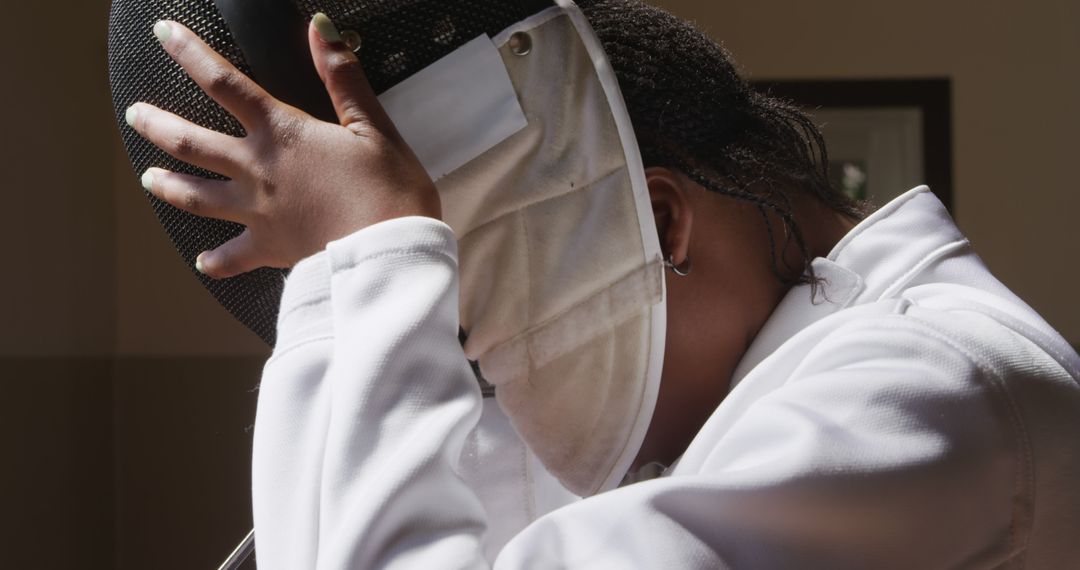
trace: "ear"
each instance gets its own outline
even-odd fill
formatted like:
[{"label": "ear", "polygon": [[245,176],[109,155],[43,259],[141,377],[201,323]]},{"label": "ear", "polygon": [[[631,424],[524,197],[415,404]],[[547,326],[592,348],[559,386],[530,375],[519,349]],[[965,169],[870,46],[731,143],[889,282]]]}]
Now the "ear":
[{"label": "ear", "polygon": [[684,263],[687,258],[693,226],[693,213],[686,179],[675,171],[664,167],[650,167],[645,170],[646,178],[662,251],[666,260],[670,255],[676,266]]}]

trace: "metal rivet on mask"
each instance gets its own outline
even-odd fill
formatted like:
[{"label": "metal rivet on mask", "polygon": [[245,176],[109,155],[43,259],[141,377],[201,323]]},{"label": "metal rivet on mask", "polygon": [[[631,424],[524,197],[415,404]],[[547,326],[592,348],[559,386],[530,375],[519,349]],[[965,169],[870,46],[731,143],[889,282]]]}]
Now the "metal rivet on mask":
[{"label": "metal rivet on mask", "polygon": [[515,55],[522,56],[529,54],[532,48],[532,43],[531,36],[524,32],[517,32],[512,34],[509,40],[509,45],[511,50]]},{"label": "metal rivet on mask", "polygon": [[354,52],[360,51],[362,44],[362,39],[359,33],[353,30],[345,30],[341,32],[342,40],[348,48]]}]

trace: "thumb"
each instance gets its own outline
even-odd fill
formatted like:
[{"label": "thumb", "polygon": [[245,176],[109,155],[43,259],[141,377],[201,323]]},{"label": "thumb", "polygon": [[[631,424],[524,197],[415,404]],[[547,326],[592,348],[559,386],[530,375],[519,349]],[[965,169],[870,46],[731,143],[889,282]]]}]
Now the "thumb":
[{"label": "thumb", "polygon": [[204,252],[197,257],[195,265],[198,271],[213,279],[225,279],[255,270],[266,265],[258,259],[256,253],[255,242],[249,230],[245,229],[240,235],[213,250]]},{"label": "thumb", "polygon": [[330,19],[324,14],[320,12],[313,17],[309,29],[309,41],[315,67],[329,94],[341,125],[355,130],[365,124],[385,126],[388,120],[369,82],[358,58],[345,44],[339,31]]}]

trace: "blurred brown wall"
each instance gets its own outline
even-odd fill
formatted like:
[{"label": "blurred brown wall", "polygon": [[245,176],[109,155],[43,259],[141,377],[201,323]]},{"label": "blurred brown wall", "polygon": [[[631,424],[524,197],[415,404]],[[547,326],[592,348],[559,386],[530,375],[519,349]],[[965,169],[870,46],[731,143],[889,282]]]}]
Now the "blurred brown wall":
[{"label": "blurred brown wall", "polygon": [[5,78],[0,93],[0,108],[4,127],[0,147],[0,188],[5,196],[0,235],[5,250],[0,295],[4,302],[0,320],[0,453],[5,463],[0,471],[0,568],[100,568],[112,566],[116,536],[112,425],[112,354],[116,309],[115,222],[111,186],[115,136],[102,106],[107,105],[107,83],[100,60],[105,48],[103,3],[70,1],[43,4],[36,2],[6,3],[0,43]]},{"label": "blurred brown wall", "polygon": [[[5,249],[0,320],[0,450],[7,463],[0,472],[0,568],[205,568],[214,566],[250,526],[248,458],[256,385],[266,347],[219,309],[179,262],[152,215],[123,154],[108,94],[105,61],[107,0],[9,3],[0,45],[7,81],[0,91],[5,127],[0,144],[0,186],[6,198],[0,233]],[[750,75],[758,79],[951,77],[954,83],[955,202],[960,224],[999,276],[1033,304],[1075,344],[1080,344],[1080,314],[1073,299],[1080,248],[1073,219],[1080,203],[1072,173],[1075,132],[1080,132],[1079,8],[1075,0],[933,2],[920,0],[896,3],[837,0],[810,2],[669,0],[663,3],[685,17],[696,19],[727,46]]]},{"label": "blurred brown wall", "polygon": [[105,55],[108,0],[7,3],[0,46],[5,78],[0,96],[4,125],[0,148],[0,189],[5,197],[0,230],[4,253],[0,322],[0,474],[0,568],[67,569],[127,568],[215,568],[250,527],[250,446],[256,388],[266,347],[222,312],[181,266],[157,223],[124,157],[110,101]]}]

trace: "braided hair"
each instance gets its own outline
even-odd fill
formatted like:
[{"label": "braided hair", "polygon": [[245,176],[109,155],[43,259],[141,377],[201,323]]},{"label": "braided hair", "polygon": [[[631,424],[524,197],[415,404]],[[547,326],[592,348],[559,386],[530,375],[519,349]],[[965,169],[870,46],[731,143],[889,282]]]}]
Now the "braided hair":
[{"label": "braided hair", "polygon": [[[863,216],[863,205],[834,188],[829,180],[826,147],[821,133],[814,123],[792,104],[756,91],[740,76],[726,50],[690,24],[638,0],[580,0],[580,6],[603,45],[619,81],[646,165],[673,168],[708,190],[755,204],[762,216],[768,234],[774,274],[786,285],[809,282],[816,285],[809,252],[792,210],[789,191],[807,191],[832,210],[856,219]],[[783,253],[794,243],[805,264],[793,269]],[[772,227],[776,218],[783,224],[785,240],[778,248]]]}]

